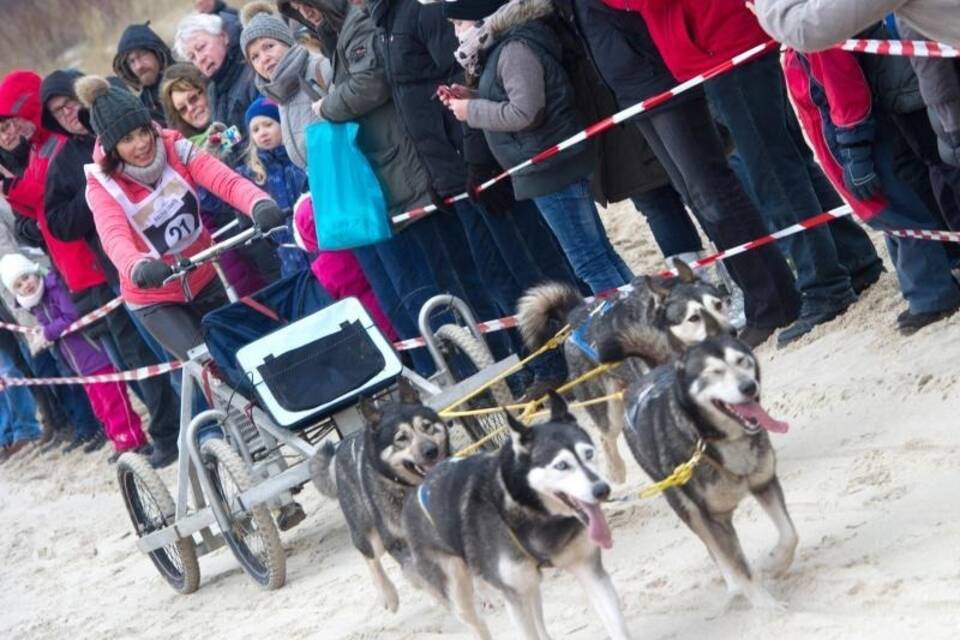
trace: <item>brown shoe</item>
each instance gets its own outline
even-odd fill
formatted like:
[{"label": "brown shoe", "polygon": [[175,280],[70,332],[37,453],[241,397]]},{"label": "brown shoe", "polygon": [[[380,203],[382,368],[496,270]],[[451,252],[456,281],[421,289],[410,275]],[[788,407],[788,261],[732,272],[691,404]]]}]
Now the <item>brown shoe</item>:
[{"label": "brown shoe", "polygon": [[13,443],[6,448],[8,458],[14,456],[31,442],[33,442],[33,439],[23,438]]}]

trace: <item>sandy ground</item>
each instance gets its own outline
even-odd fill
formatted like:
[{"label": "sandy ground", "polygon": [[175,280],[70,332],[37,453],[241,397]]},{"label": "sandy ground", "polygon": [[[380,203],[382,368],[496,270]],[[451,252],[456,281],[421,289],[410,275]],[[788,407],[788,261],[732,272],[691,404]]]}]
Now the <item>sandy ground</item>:
[{"label": "sandy ground", "polygon": [[[784,351],[761,348],[767,409],[792,423],[791,433],[775,437],[781,481],[801,539],[796,562],[785,577],[768,585],[773,594],[788,606],[784,613],[754,611],[742,602],[719,614],[726,588],[701,543],[681,525],[661,498],[617,504],[608,508],[616,547],[603,558],[621,596],[629,625],[636,639],[775,637],[779,639],[955,637],[960,626],[960,529],[957,519],[960,460],[958,449],[960,317],[904,339],[897,336],[892,323],[902,306],[893,276],[887,275],[844,317]],[[102,459],[80,456],[16,460],[0,467],[0,547],[7,550],[0,568],[0,638],[294,638],[417,640],[468,637],[455,619],[405,583],[392,563],[387,569],[400,587],[401,607],[396,616],[380,611],[362,559],[350,546],[340,511],[309,487],[300,496],[310,516],[301,526],[281,536],[288,552],[288,584],[279,591],[262,592],[248,580],[226,549],[201,559],[202,583],[198,593],[182,597],[168,589],[146,557],[138,553],[110,466]],[[572,578],[549,569],[544,576],[546,618],[553,637],[585,640],[605,637],[601,627]],[[634,211],[621,209],[609,212],[607,222],[618,245],[634,266],[657,269],[656,251]],[[775,542],[775,530],[755,503],[746,500],[735,519],[748,557],[757,558]],[[516,638],[501,605],[486,613],[495,638]],[[648,480],[631,461],[628,482],[617,494],[629,495]],[[172,469],[162,475],[172,484]]]}]

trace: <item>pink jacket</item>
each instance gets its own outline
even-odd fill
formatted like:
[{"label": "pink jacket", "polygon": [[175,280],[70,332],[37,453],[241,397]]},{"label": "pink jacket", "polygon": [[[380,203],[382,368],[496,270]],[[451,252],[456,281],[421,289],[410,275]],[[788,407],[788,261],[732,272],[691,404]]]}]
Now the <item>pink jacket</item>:
[{"label": "pink jacket", "polygon": [[[87,198],[104,250],[119,272],[121,283],[121,295],[125,302],[140,305],[167,303],[184,303],[188,301],[180,282],[175,281],[156,289],[140,289],[132,282],[132,272],[138,263],[151,257],[147,246],[131,226],[123,209],[94,176],[89,176],[87,186]],[[188,154],[182,154],[188,143],[178,132],[160,129],[160,139],[165,147],[169,165],[193,187],[203,187],[239,211],[250,215],[256,202],[270,198],[264,192],[208,153],[193,146]],[[121,174],[114,174],[113,178],[131,202],[140,202],[150,195],[151,189]],[[212,265],[207,264],[193,272],[187,278],[189,291],[195,294],[202,290],[216,275]],[[208,232],[203,230],[201,237],[183,251],[182,255],[189,257],[209,247],[212,243]],[[94,155],[94,161],[100,160],[104,154],[98,142]],[[167,256],[163,259],[169,264],[175,264],[174,256]]]},{"label": "pink jacket", "polygon": [[312,198],[307,195],[298,200],[294,208],[294,222],[297,233],[305,249],[312,253],[316,252],[318,256],[311,266],[312,271],[320,283],[332,298],[339,300],[351,296],[358,299],[387,338],[392,341],[397,341],[399,337],[381,307],[356,258],[350,250],[320,251],[318,245]]}]

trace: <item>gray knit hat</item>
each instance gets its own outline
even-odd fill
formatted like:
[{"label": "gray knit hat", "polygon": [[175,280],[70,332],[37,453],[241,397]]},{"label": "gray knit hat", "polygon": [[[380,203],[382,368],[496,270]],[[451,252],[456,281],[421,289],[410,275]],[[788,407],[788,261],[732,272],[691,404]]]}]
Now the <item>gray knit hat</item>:
[{"label": "gray knit hat", "polygon": [[240,47],[245,59],[247,55],[247,49],[250,44],[257,39],[267,37],[283,43],[290,47],[294,46],[296,42],[292,32],[282,18],[277,14],[273,3],[264,1],[250,2],[242,8],[241,17],[243,28],[240,38]]},{"label": "gray knit hat", "polygon": [[98,136],[103,150],[109,153],[124,136],[137,129],[152,124],[151,115],[140,99],[128,91],[110,85],[107,80],[99,76],[85,76],[77,80],[74,86],[78,100],[88,109],[92,128]]}]

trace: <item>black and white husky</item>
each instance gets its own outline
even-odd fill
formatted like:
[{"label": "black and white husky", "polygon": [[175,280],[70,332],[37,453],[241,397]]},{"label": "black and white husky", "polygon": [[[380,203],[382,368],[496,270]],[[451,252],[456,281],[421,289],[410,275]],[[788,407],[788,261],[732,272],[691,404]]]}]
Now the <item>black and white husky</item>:
[{"label": "black and white husky", "polygon": [[310,462],[310,473],[313,481],[322,494],[338,500],[355,546],[367,560],[368,566],[385,608],[395,613],[400,603],[396,589],[384,571],[380,561],[384,553],[389,553],[404,569],[408,563],[408,552],[400,521],[403,503],[433,467],[449,457],[450,452],[447,426],[434,411],[421,403],[415,389],[401,377],[399,385],[399,402],[388,402],[379,408],[369,399],[362,399],[359,406],[366,423],[365,428],[348,436],[336,446],[328,442]]},{"label": "black and white husky", "polygon": [[[641,276],[633,280],[631,291],[618,297],[587,303],[576,289],[561,283],[548,283],[529,289],[518,302],[518,324],[528,348],[537,349],[568,323],[574,330],[563,347],[570,379],[575,379],[602,363],[620,363],[602,375],[584,381],[574,388],[574,395],[579,401],[621,392],[631,381],[671,359],[688,347],[713,335],[733,332],[724,295],[713,285],[698,278],[689,266],[681,260],[675,260],[677,276],[672,278]],[[586,411],[599,431],[608,477],[617,484],[625,480],[626,469],[616,443],[623,428],[623,405],[620,399],[612,399],[605,403],[587,406]]]},{"label": "black and white husky", "polygon": [[760,404],[761,392],[759,365],[749,347],[731,336],[717,336],[691,348],[674,364],[663,365],[630,386],[626,393],[625,437],[636,460],[652,479],[661,480],[689,458],[700,440],[706,444],[704,460],[697,466],[689,483],[666,491],[664,496],[680,518],[701,538],[721,572],[731,595],[742,594],[755,606],[767,608],[780,606],[765,588],[746,561],[732,519],[735,510],[745,496],[753,495],[777,527],[780,540],[765,559],[763,570],[770,575],[780,575],[791,566],[798,540],[776,472],[774,451],[767,432],[786,432],[788,425],[769,416]]},{"label": "black and white husky", "polygon": [[552,393],[550,420],[530,429],[508,416],[512,439],[498,451],[461,459],[453,459],[435,468],[405,505],[402,519],[412,558],[412,567],[424,588],[450,607],[477,639],[488,640],[492,637],[474,607],[474,576],[501,591],[520,637],[529,640],[549,639],[543,616],[539,569],[550,565],[568,570],[577,577],[610,636],[616,640],[629,638],[614,587],[601,562],[601,549],[612,546],[611,534],[600,504],[610,496],[610,486],[597,472],[597,454],[588,435],[578,425],[559,396]]}]

